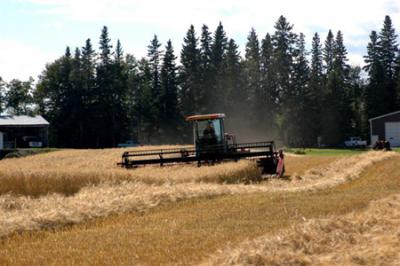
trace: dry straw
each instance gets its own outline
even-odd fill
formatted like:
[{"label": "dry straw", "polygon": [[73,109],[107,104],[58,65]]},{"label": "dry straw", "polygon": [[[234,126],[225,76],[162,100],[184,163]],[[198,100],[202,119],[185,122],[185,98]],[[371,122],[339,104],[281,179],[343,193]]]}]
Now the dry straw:
[{"label": "dry straw", "polygon": [[338,217],[332,217],[324,219],[313,219],[293,227],[278,235],[272,236],[264,236],[252,241],[247,241],[234,248],[228,248],[220,251],[202,265],[400,265],[400,194],[371,203],[367,210]]},{"label": "dry straw", "polygon": [[[120,168],[117,164],[124,149],[106,149],[104,150],[67,150],[38,155],[25,158],[0,160],[0,194],[10,193],[18,195],[35,196],[45,195],[49,193],[60,193],[66,195],[72,195],[85,186],[95,185],[104,182],[110,182],[117,183],[125,181],[135,181],[150,184],[197,182],[230,183],[236,183],[253,181],[260,178],[260,173],[253,161],[241,161],[237,163],[230,163],[198,168],[195,164],[175,165],[163,167],[155,166],[149,166],[131,170]],[[161,148],[169,148],[167,145]]]},{"label": "dry straw", "polygon": [[141,211],[170,202],[199,197],[206,197],[230,194],[281,191],[295,191],[327,188],[357,178],[365,168],[374,163],[393,156],[398,156],[393,153],[370,152],[364,154],[346,158],[340,160],[320,169],[315,169],[304,175],[302,179],[291,182],[268,182],[262,185],[240,185],[193,183],[183,183],[175,184],[165,183],[160,185],[156,184],[151,185],[141,182],[131,182],[125,181],[117,183],[103,182],[96,186],[86,186],[74,195],[69,197],[58,194],[53,194],[35,198],[23,196],[7,195],[0,196],[0,237],[16,232],[49,228],[71,224],[80,223],[98,217],[105,217],[112,214],[123,213],[133,211]]}]

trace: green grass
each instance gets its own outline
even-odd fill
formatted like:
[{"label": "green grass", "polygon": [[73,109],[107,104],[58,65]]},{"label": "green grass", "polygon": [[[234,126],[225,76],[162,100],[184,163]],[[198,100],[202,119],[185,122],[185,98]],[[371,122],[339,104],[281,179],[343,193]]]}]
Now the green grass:
[{"label": "green grass", "polygon": [[368,149],[349,149],[341,148],[335,149],[315,148],[304,148],[306,149],[298,148],[286,148],[285,151],[291,153],[297,154],[301,154],[313,156],[332,156],[349,155],[353,155],[361,153],[370,150]]}]

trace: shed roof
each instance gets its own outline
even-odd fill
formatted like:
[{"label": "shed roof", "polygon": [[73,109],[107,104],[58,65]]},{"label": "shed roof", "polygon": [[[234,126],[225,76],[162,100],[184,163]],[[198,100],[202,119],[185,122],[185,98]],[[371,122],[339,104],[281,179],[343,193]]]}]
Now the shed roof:
[{"label": "shed roof", "polygon": [[397,111],[386,114],[372,118],[369,119],[369,121],[370,121],[381,118],[388,116],[398,114],[396,113],[400,113],[400,109],[399,111]]},{"label": "shed roof", "polygon": [[5,115],[5,116],[1,115],[0,118],[0,126],[44,126],[49,125],[49,122],[45,120],[42,116],[39,115],[35,116],[28,116],[24,115],[18,116]]}]

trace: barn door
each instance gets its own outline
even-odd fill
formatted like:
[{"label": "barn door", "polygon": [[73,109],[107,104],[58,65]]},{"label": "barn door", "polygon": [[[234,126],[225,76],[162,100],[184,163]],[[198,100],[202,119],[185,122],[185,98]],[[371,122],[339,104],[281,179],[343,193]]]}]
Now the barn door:
[{"label": "barn door", "polygon": [[400,122],[386,122],[385,125],[385,139],[389,141],[390,142],[392,146],[400,146]]}]

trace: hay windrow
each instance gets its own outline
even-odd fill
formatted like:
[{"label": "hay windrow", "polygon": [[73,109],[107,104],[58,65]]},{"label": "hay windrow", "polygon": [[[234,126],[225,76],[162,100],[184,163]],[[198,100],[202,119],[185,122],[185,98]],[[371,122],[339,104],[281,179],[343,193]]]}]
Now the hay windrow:
[{"label": "hay windrow", "polygon": [[[295,191],[326,188],[357,178],[365,168],[374,163],[393,156],[399,156],[392,153],[386,153],[372,152],[346,159],[346,163],[351,164],[355,173],[350,173],[348,169],[344,169],[340,160],[320,169],[315,169],[304,175],[307,179],[291,182],[286,182],[284,186],[280,183],[274,182],[268,182],[263,185],[239,185],[195,183],[190,183],[151,185],[140,182],[132,182],[124,181],[118,184],[107,182],[101,183],[96,186],[83,187],[79,192],[72,196],[68,197],[58,194],[53,194],[36,198],[21,196],[6,195],[0,196],[0,237],[16,232],[49,228],[78,223],[99,217],[105,217],[112,214],[123,213],[133,211],[143,211],[167,203],[192,198],[217,196],[231,194],[283,191]],[[326,176],[322,170],[325,169]]]},{"label": "hay windrow", "polygon": [[332,217],[324,219],[312,219],[293,227],[278,235],[261,237],[254,240],[244,242],[235,248],[228,248],[221,250],[206,262],[200,265],[357,265],[399,265],[400,257],[400,193],[371,203],[368,208],[361,212],[353,213],[339,217]]},{"label": "hay windrow", "polygon": [[[10,194],[30,196],[39,196],[51,193],[58,193],[66,195],[72,195],[78,192],[81,188],[106,182],[117,184],[125,181],[140,182],[151,185],[155,184],[160,185],[166,183],[205,182],[216,183],[232,183],[249,182],[260,179],[260,172],[255,163],[256,162],[243,160],[237,163],[231,162],[198,168],[195,164],[170,165],[165,167],[155,166],[142,167],[135,169],[124,169],[116,165],[124,149],[107,149],[105,150],[66,150],[33,156],[28,158],[10,159],[0,161],[0,194]],[[172,148],[169,146],[162,146],[162,148]],[[156,147],[148,147],[148,149]]]},{"label": "hay windrow", "polygon": [[351,181],[359,177],[362,172],[368,167],[378,162],[391,158],[395,156],[400,157],[396,152],[384,152],[370,151],[359,155],[347,156],[326,165],[310,169],[303,174],[299,175],[295,173],[289,178],[291,178],[290,182],[278,179],[271,179],[267,186],[273,190],[284,191],[294,191],[326,189],[343,183]]}]

